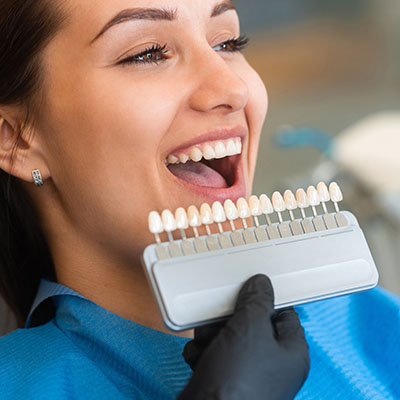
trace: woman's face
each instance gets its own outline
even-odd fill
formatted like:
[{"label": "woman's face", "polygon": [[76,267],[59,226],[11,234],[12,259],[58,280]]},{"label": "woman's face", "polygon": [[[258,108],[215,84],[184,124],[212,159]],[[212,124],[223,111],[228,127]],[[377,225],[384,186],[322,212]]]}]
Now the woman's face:
[{"label": "woman's face", "polygon": [[[147,218],[150,211],[185,207],[249,195],[251,190],[259,138],[267,107],[267,96],[263,83],[238,50],[241,44],[231,40],[240,36],[238,17],[230,2],[218,0],[70,0],[69,22],[48,45],[44,54],[46,106],[39,124],[46,151],[46,159],[63,214],[75,229],[111,249],[137,255],[152,238],[147,229]],[[222,157],[215,161],[204,161],[204,157],[209,158]],[[184,163],[187,157],[197,160]]]}]

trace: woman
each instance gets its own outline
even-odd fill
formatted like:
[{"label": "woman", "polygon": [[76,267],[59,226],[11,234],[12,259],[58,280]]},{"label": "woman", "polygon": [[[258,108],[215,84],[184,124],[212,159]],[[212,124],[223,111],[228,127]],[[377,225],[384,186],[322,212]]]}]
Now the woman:
[{"label": "woman", "polygon": [[[307,347],[299,320],[293,309],[274,314],[272,289],[266,276],[255,277],[242,288],[235,315],[224,327],[205,328],[196,332],[196,339],[187,345],[184,356],[195,371],[188,384],[191,370],[180,354],[188,340],[165,333],[139,261],[145,245],[153,240],[147,229],[147,213],[153,209],[171,208],[249,195],[253,178],[258,141],[267,106],[264,84],[239,53],[248,40],[240,36],[238,17],[231,2],[211,0],[163,1],[80,1],[9,0],[1,3],[0,13],[1,47],[1,81],[0,86],[2,219],[1,292],[18,318],[19,325],[31,328],[15,332],[1,340],[0,383],[3,398],[127,398],[156,399],[173,398],[180,394],[180,399],[212,398],[261,398],[266,390],[271,398],[292,398],[304,383],[309,367]],[[203,146],[233,140],[242,142],[242,156],[224,157],[219,163],[223,171],[195,162],[167,167],[165,161],[176,151],[189,154],[194,145]]]},{"label": "woman", "polygon": [[[267,277],[255,276],[243,286],[233,317],[225,325],[197,330],[193,341],[165,333],[138,260],[145,246],[153,240],[147,229],[147,212],[250,195],[259,137],[266,112],[267,98],[263,84],[239,52],[247,41],[240,36],[237,16],[230,1],[204,0],[158,0],[84,1],[6,0],[0,5],[0,41],[1,189],[1,292],[25,328],[0,339],[0,383],[3,398],[146,398],[290,399],[299,391],[307,375],[309,362],[303,331],[292,308],[276,314],[273,310],[273,292]],[[298,397],[304,399],[363,398],[394,398],[397,389],[383,365],[395,366],[393,340],[381,320],[374,322],[369,313],[378,312],[393,323],[398,307],[378,307],[387,297],[380,290],[298,308],[310,343],[311,372]],[[231,140],[241,142],[241,155],[207,163],[184,162],[194,148]],[[377,335],[385,333],[389,350],[378,363],[375,353],[367,350],[368,357],[353,344],[361,342],[364,349],[369,349],[361,328],[371,319],[370,331]],[[184,358],[194,369],[193,376],[180,354],[185,344]],[[166,165],[172,158],[178,156],[181,163]]]}]

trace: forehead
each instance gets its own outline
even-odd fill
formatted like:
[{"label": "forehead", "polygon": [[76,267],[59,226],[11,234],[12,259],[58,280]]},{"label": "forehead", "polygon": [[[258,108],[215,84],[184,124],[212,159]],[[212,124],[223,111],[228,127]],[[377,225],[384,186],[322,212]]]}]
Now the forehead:
[{"label": "forehead", "polygon": [[190,26],[200,24],[209,19],[214,10],[223,4],[233,6],[232,0],[115,0],[111,1],[107,0],[71,0],[63,4],[68,5],[69,22],[63,31],[73,36],[73,40],[82,41],[83,37],[86,41],[89,37],[89,44],[102,30],[112,19],[124,10],[146,8],[171,10],[174,13],[176,22],[190,21]]}]

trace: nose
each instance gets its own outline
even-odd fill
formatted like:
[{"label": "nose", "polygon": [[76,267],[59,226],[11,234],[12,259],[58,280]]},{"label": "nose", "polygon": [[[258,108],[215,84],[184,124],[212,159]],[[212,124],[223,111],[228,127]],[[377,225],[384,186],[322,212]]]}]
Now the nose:
[{"label": "nose", "polygon": [[189,102],[192,109],[200,112],[221,111],[226,113],[230,113],[242,110],[247,105],[249,94],[248,85],[233,68],[235,60],[227,60],[217,52],[209,48],[193,60],[194,70],[191,75],[194,83]]}]

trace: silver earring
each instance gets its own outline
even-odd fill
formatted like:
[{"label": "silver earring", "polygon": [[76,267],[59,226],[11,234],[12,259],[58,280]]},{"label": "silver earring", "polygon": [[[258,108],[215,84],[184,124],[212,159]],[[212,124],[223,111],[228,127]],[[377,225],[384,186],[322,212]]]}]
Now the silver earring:
[{"label": "silver earring", "polygon": [[37,169],[32,171],[33,181],[34,179],[34,184],[38,187],[42,186],[44,183],[42,178],[41,175],[40,171]]}]

